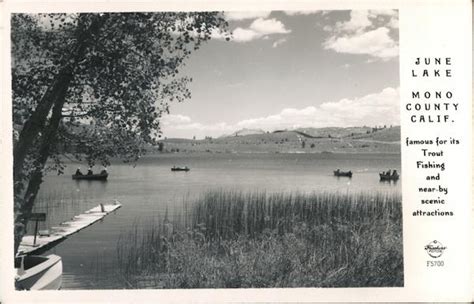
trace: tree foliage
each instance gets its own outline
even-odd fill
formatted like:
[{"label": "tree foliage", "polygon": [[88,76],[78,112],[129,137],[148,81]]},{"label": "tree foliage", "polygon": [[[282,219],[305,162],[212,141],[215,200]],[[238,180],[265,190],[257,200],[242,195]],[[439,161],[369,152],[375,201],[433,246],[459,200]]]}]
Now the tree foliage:
[{"label": "tree foliage", "polygon": [[197,50],[202,43],[210,39],[214,31],[225,32],[227,25],[220,12],[164,12],[151,13],[13,14],[11,18],[13,114],[14,134],[15,252],[23,234],[44,174],[48,169],[63,173],[63,154],[81,161],[85,159],[91,165],[98,163],[108,166],[110,157],[119,157],[126,161],[135,161],[144,153],[146,144],[154,144],[160,135],[160,117],[169,110],[169,102],[182,101],[191,96],[187,86],[191,79],[181,75],[179,70],[193,51]]}]

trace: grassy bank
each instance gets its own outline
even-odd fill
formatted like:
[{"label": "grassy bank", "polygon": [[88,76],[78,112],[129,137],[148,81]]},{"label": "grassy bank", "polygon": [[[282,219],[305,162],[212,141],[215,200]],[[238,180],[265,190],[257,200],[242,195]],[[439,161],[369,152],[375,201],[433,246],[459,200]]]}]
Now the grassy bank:
[{"label": "grassy bank", "polygon": [[403,286],[402,218],[401,199],[398,195],[364,194],[275,194],[214,191],[206,194],[195,202],[189,204],[171,220],[167,218],[142,230],[136,224],[130,233],[121,237],[117,247],[120,275],[125,284],[131,288],[240,288],[263,287],[340,287],[373,286]]}]

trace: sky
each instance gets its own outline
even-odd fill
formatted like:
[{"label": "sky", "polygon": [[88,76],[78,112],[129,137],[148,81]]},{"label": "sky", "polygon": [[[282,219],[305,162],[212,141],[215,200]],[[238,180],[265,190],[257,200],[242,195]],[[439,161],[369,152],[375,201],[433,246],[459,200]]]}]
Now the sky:
[{"label": "sky", "polygon": [[170,114],[162,118],[163,137],[199,138],[227,135],[244,128],[268,131],[306,127],[338,127],[386,125],[399,125],[399,77],[398,10],[347,10],[343,11],[290,11],[226,12],[225,16],[228,21],[232,37],[231,41],[226,41],[223,34],[215,31],[212,39],[190,55],[181,74],[194,78],[189,88],[193,96],[184,102],[170,104]]}]

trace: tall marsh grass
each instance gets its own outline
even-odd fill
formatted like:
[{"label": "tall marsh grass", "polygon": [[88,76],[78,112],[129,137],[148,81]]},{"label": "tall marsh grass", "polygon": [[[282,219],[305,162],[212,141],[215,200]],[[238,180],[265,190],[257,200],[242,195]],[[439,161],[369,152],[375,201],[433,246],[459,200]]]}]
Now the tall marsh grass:
[{"label": "tall marsh grass", "polygon": [[217,190],[208,192],[196,201],[185,205],[182,212],[176,213],[171,220],[167,217],[140,230],[137,223],[128,234],[121,235],[117,248],[120,276],[128,288],[247,288],[270,287],[346,287],[403,286],[402,214],[400,194],[352,194],[330,193],[323,194],[279,193],[273,194]]}]

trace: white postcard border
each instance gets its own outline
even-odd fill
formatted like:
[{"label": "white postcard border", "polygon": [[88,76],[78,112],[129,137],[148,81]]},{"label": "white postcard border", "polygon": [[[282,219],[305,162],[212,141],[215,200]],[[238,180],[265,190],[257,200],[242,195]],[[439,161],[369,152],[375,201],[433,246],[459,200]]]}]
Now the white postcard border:
[{"label": "white postcard border", "polygon": [[[471,90],[472,77],[471,50],[471,1],[339,1],[261,1],[257,4],[253,1],[183,1],[147,1],[84,1],[78,2],[48,1],[7,1],[2,4],[2,71],[1,136],[1,158],[2,162],[0,208],[3,218],[0,233],[1,242],[0,251],[0,300],[10,303],[29,302],[40,303],[67,302],[71,303],[122,302],[235,302],[286,302],[345,301],[469,301],[472,290],[471,272],[472,246],[471,177],[472,173]],[[195,10],[251,10],[316,9],[361,9],[390,8],[399,10],[400,26],[400,99],[402,128],[402,181],[403,201],[405,286],[401,288],[325,288],[254,289],[146,290],[69,291],[43,292],[20,292],[13,289],[14,271],[10,269],[13,249],[13,222],[12,197],[11,114],[9,48],[9,12],[82,11],[98,12],[105,11]],[[450,151],[455,157],[449,159],[449,163],[454,169],[445,175],[451,188],[458,193],[449,203],[456,215],[451,218],[415,218],[411,214],[420,196],[413,189],[417,174],[412,174],[413,162],[418,156],[403,145],[404,138],[437,134],[450,136],[453,132],[464,141],[459,151]],[[415,57],[434,56],[452,57],[457,83],[445,83],[458,97],[458,101],[463,104],[463,112],[457,114],[456,123],[448,128],[442,125],[423,127],[407,123],[408,116],[404,106],[411,93],[413,81],[409,74]],[[445,260],[450,266],[436,272],[425,267],[426,253],[422,246],[434,238],[445,241],[447,247]],[[435,86],[431,79],[426,87]]]}]

